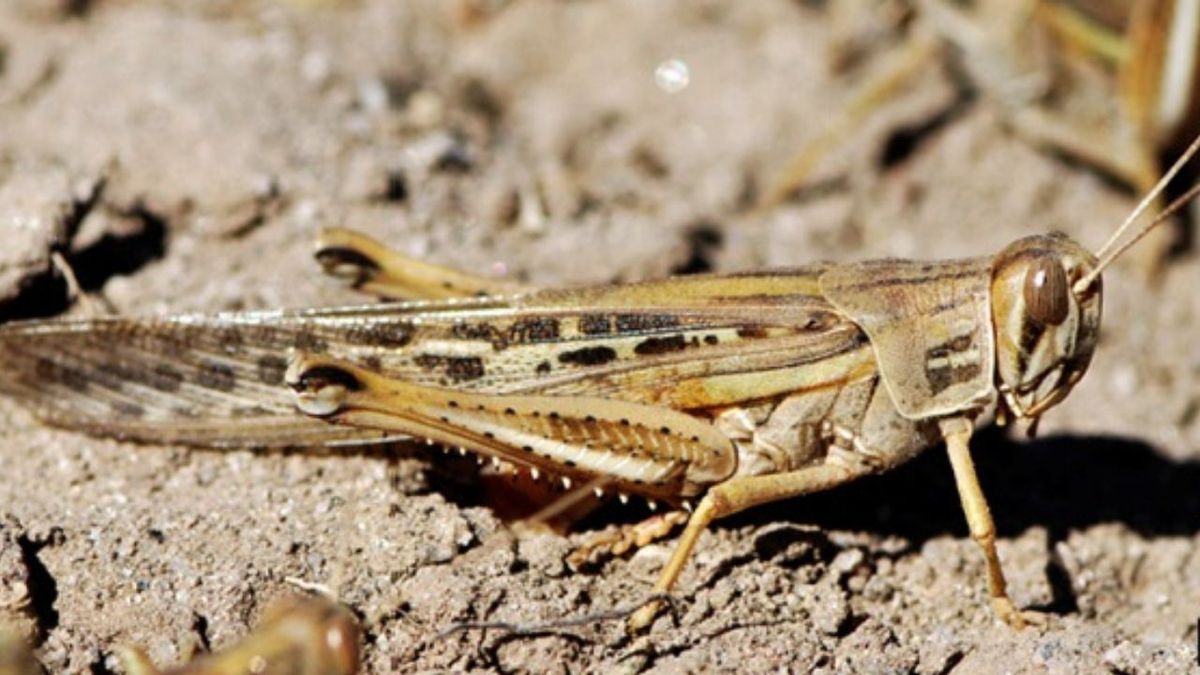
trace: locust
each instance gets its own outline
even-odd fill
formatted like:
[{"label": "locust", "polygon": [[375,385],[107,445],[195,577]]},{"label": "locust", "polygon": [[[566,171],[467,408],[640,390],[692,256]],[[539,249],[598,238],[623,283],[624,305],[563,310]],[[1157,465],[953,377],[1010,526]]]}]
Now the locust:
[{"label": "locust", "polygon": [[202,655],[180,666],[165,671],[155,667],[141,649],[125,647],[118,650],[118,656],[128,675],[352,675],[360,670],[360,629],[353,615],[345,608],[331,599],[316,597],[286,597],[275,601],[268,607],[260,624],[247,636],[234,645],[218,653]]},{"label": "locust", "polygon": [[[134,675],[350,675],[359,672],[360,629],[353,614],[329,598],[296,596],[279,599],[270,604],[257,628],[235,645],[216,653],[200,655],[183,665],[165,670],[156,668],[142,650],[132,647],[118,647],[115,651],[125,674]],[[44,672],[28,647],[19,640],[0,632],[0,675],[40,675]]]},{"label": "locust", "polygon": [[995,528],[971,459],[969,441],[977,425],[1020,421],[1031,428],[1081,380],[1096,348],[1101,318],[1103,269],[1197,194],[1194,187],[1139,230],[1135,223],[1200,146],[1199,137],[1095,254],[1061,234],[1025,236],[992,256],[943,261],[882,260],[567,289],[532,289],[413,260],[349,229],[328,229],[318,238],[316,256],[325,271],[389,302],[361,306],[132,318],[108,317],[17,322],[0,327],[0,390],[24,403],[49,424],[127,440],[217,447],[342,446],[413,438],[492,460],[499,468],[603,495],[637,495],[669,506],[671,516],[608,544],[618,550],[667,533],[669,523],[687,523],[647,602],[628,618],[632,632],[650,628],[703,532],[712,521],[764,503],[814,493],[895,468],[928,448],[945,443],[970,532],[985,557],[988,595],[997,617],[1018,630],[1028,621],[1009,598],[996,547]]}]

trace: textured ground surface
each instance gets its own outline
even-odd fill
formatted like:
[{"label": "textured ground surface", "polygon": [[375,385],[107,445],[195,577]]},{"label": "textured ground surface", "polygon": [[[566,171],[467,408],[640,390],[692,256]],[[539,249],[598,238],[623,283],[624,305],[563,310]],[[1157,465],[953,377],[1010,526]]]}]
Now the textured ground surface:
[{"label": "textured ground surface", "polygon": [[[360,1],[327,8],[309,3],[16,0],[0,4],[0,292],[8,316],[51,315],[68,309],[62,284],[49,271],[49,249],[63,250],[85,286],[123,314],[315,305],[356,300],[317,274],[309,258],[311,234],[322,225],[349,224],[429,259],[546,284],[616,281],[710,268],[719,271],[888,255],[937,257],[988,254],[1021,235],[1057,229],[1095,246],[1131,207],[1132,196],[1089,170],[1032,149],[1006,132],[986,97],[963,97],[951,72],[933,64],[822,163],[814,186],[767,210],[753,207],[791,157],[834,119],[856,85],[887,64],[895,48],[886,25],[834,18],[819,2]],[[113,644],[138,643],[159,663],[175,663],[193,642],[219,648],[245,633],[290,576],[330,586],[364,621],[369,672],[460,670],[539,671],[1083,672],[1162,673],[1194,670],[1200,600],[1200,315],[1200,265],[1185,251],[1153,288],[1122,267],[1106,275],[1106,332],[1090,373],[1069,400],[1044,419],[1041,440],[1023,443],[990,431],[976,441],[977,462],[997,520],[1015,602],[1048,612],[1048,625],[1017,634],[997,625],[986,604],[981,559],[966,534],[946,459],[937,449],[898,471],[827,495],[768,506],[720,524],[704,535],[681,581],[678,626],[663,618],[648,637],[630,642],[618,621],[520,636],[475,631],[437,637],[448,624],[470,620],[537,622],[624,606],[643,596],[669,551],[669,541],[586,573],[569,572],[562,560],[582,535],[516,538],[478,497],[473,463],[451,463],[409,448],[345,456],[206,452],[130,445],[43,428],[11,401],[0,401],[0,614],[31,636],[49,672],[109,672]],[[690,66],[690,85],[671,95],[655,84],[655,67],[672,57]],[[639,515],[614,506],[588,522],[590,528]]]}]

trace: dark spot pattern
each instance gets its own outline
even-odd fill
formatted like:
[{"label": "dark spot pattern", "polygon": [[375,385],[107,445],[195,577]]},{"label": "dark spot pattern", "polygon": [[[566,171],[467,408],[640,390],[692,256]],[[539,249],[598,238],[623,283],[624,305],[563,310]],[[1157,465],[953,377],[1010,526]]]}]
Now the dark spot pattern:
[{"label": "dark spot pattern", "polygon": [[737,333],[738,337],[745,339],[759,339],[767,337],[767,331],[764,327],[756,325],[746,325],[738,328]]},{"label": "dark spot pattern", "polygon": [[328,350],[328,342],[312,333],[305,331],[300,331],[295,334],[294,345],[298,350],[309,352],[323,352]]},{"label": "dark spot pattern", "polygon": [[446,374],[454,380],[471,380],[483,377],[485,373],[483,362],[479,357],[455,357],[448,359]]},{"label": "dark spot pattern", "polygon": [[245,341],[241,331],[236,328],[230,327],[218,329],[216,339],[221,348],[228,353],[235,353],[241,349]]},{"label": "dark spot pattern", "polygon": [[38,378],[46,381],[59,383],[73,390],[82,392],[88,388],[89,379],[83,372],[47,358],[39,358],[35,367],[35,372]]},{"label": "dark spot pattern", "polygon": [[925,374],[932,391],[935,395],[956,384],[973,381],[981,375],[981,365],[977,356],[973,358],[961,356],[973,352],[974,342],[974,334],[964,334],[938,345],[928,348],[925,353]]},{"label": "dark spot pattern", "polygon": [[446,376],[452,380],[461,381],[479,379],[485,375],[485,369],[482,359],[478,357],[458,357],[423,354],[414,358],[414,363],[427,371],[442,369]]},{"label": "dark spot pattern", "polygon": [[215,361],[205,361],[201,366],[197,374],[196,383],[202,387],[223,392],[230,392],[236,387],[236,376],[231,366]]},{"label": "dark spot pattern", "polygon": [[518,344],[547,342],[558,340],[560,333],[558,319],[546,317],[535,318],[523,319],[514,323],[509,329],[507,335],[509,342]]},{"label": "dark spot pattern", "polygon": [[679,318],[672,315],[638,314],[618,314],[615,318],[617,332],[621,334],[649,332],[679,327]]},{"label": "dark spot pattern", "polygon": [[275,355],[267,355],[260,358],[257,363],[257,370],[259,379],[262,383],[273,386],[281,385],[284,381],[284,378],[287,367],[287,361],[282,357]]},{"label": "dark spot pattern", "polygon": [[540,375],[544,375],[551,372],[552,367],[549,361],[543,361],[537,365],[536,369],[536,373]]},{"label": "dark spot pattern", "polygon": [[979,364],[973,363],[963,365],[926,368],[926,376],[932,391],[935,395],[956,384],[974,380],[979,375],[981,370]]},{"label": "dark spot pattern", "polygon": [[107,362],[97,365],[93,373],[94,381],[101,386],[113,391],[121,391],[126,383],[133,379],[134,375],[132,369],[126,367],[122,364],[115,362]]},{"label": "dark spot pattern", "polygon": [[355,327],[347,332],[346,340],[352,344],[388,348],[401,348],[408,345],[413,339],[414,328],[409,322],[394,322],[385,324],[373,324]]},{"label": "dark spot pattern", "polygon": [[508,338],[497,326],[487,323],[471,323],[460,321],[454,324],[451,329],[451,335],[457,339],[476,341],[485,341],[491,343],[495,351],[502,351],[508,347]]},{"label": "dark spot pattern", "polygon": [[617,359],[617,354],[615,350],[606,346],[593,346],[565,352],[558,355],[557,360],[562,363],[584,366],[602,365]]},{"label": "dark spot pattern", "polygon": [[685,338],[681,333],[673,336],[663,337],[652,337],[642,341],[634,347],[634,353],[641,355],[653,355],[676,352],[686,349],[687,345]]},{"label": "dark spot pattern", "polygon": [[151,373],[148,373],[147,384],[155,389],[167,393],[172,393],[178,391],[182,384],[184,377],[182,373],[177,369],[167,364],[158,364]]},{"label": "dark spot pattern", "polygon": [[612,321],[610,317],[606,315],[592,314],[587,314],[580,317],[579,322],[579,330],[585,335],[606,335],[612,332]]}]

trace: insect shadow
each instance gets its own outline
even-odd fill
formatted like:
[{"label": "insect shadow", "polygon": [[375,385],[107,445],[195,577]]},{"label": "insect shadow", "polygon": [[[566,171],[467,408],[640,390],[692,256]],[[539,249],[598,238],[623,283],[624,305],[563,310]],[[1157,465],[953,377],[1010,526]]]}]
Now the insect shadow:
[{"label": "insect shadow", "polygon": [[[1008,438],[1003,430],[992,427],[976,434],[973,456],[1001,537],[1012,537],[1034,526],[1046,527],[1052,542],[1065,538],[1070,531],[1110,522],[1122,523],[1143,536],[1191,536],[1200,531],[1200,461],[1175,462],[1160,455],[1150,445],[1121,437],[1058,435],[1020,443]],[[716,527],[736,527],[782,522],[903,537],[915,547],[941,535],[968,536],[948,458],[940,444],[895,470],[817,494],[762,505],[716,523]],[[459,506],[498,506],[481,500],[471,472],[461,472],[462,463],[457,471],[433,471],[431,487]],[[626,507],[612,501],[577,523],[579,530],[599,529],[614,522],[635,522],[651,513],[636,500]]]},{"label": "insect shadow", "polygon": [[[973,456],[993,512],[999,537],[1013,537],[1032,526],[1047,528],[1050,551],[1072,531],[1103,523],[1121,523],[1143,536],[1191,536],[1200,530],[1200,461],[1170,461],[1144,443],[1116,437],[1060,435],[1019,444],[994,427],[977,435]],[[939,445],[894,471],[824,493],[765,506],[725,521],[727,527],[781,521],[818,527],[900,536],[914,549],[940,535],[968,536],[948,459]],[[1041,610],[1067,614],[1077,610],[1075,595],[1063,563],[1053,554],[1047,572],[1053,599]],[[828,541],[803,530],[793,530],[792,538],[804,538],[819,549],[828,548]],[[777,549],[791,545],[787,540],[769,544]]]},{"label": "insect shadow", "polygon": [[[979,433],[973,455],[1001,537],[1015,535],[1033,526],[1045,526],[1053,542],[1063,539],[1069,531],[1109,522],[1122,523],[1144,536],[1194,535],[1200,528],[1200,461],[1174,462],[1159,455],[1150,445],[1116,437],[1060,435],[1023,443],[1012,441],[996,428]],[[958,496],[947,456],[938,446],[896,470],[825,493],[772,505],[740,516],[749,523],[776,519],[814,524],[827,528],[858,530],[901,536],[917,545],[942,534],[965,536],[968,528],[958,507]]]}]

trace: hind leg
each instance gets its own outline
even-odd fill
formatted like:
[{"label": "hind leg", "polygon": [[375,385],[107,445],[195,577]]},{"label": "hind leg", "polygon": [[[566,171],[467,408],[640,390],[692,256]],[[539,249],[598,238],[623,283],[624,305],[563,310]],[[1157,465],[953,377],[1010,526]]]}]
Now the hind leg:
[{"label": "hind leg", "polygon": [[417,260],[398,252],[359,232],[342,228],[328,228],[319,233],[316,243],[315,257],[327,274],[349,282],[356,290],[388,299],[443,299],[516,294],[532,290],[514,282],[492,279]]}]

